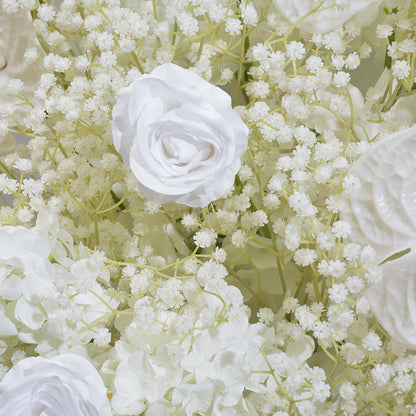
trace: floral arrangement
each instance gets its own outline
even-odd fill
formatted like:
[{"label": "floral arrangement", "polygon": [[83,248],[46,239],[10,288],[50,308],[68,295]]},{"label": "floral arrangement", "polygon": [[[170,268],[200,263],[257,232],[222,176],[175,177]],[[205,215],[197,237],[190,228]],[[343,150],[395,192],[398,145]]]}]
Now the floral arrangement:
[{"label": "floral arrangement", "polygon": [[257,415],[261,416],[416,415],[416,258],[414,252],[416,232],[416,77],[416,4],[414,0],[38,0],[1,0],[0,64],[0,415],[68,414],[79,416]]}]

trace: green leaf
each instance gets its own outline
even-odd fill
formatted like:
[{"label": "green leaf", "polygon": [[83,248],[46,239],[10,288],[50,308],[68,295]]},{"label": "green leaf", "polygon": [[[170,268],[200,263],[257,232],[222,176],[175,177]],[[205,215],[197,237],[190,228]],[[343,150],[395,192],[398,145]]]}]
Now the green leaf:
[{"label": "green leaf", "polygon": [[[389,69],[391,69],[392,59],[388,54],[388,49],[386,48],[385,58],[384,67],[386,67]],[[390,45],[394,42],[395,38],[395,33],[393,30],[393,33],[388,37],[389,45]]]},{"label": "green leaf", "polygon": [[407,254],[411,251],[411,248],[407,248],[407,249],[397,252],[383,260],[380,264],[381,265],[387,262],[395,260],[402,257]]}]

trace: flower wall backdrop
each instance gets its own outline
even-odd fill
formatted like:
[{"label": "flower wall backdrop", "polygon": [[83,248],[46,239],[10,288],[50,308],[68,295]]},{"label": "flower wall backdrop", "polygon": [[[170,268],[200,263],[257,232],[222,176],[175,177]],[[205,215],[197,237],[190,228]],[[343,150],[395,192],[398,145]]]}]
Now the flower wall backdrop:
[{"label": "flower wall backdrop", "polygon": [[217,416],[416,415],[416,248],[416,118],[415,71],[416,49],[416,4],[414,0],[61,0],[1,0],[0,25],[0,392],[0,415],[114,415],[125,416],[212,415]]}]

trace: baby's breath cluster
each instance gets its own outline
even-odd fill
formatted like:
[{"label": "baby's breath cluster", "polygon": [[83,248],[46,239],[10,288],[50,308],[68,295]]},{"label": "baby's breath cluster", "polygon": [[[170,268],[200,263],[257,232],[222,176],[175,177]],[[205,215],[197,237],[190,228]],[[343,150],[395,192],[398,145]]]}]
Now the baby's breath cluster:
[{"label": "baby's breath cluster", "polygon": [[[1,12],[9,19],[24,19],[37,36],[14,47],[23,67],[34,68],[29,85],[24,72],[5,74],[0,111],[0,247],[0,377],[24,357],[40,355],[47,358],[69,351],[88,357],[104,380],[114,415],[300,415],[407,415],[416,413],[416,360],[414,354],[389,336],[370,308],[366,288],[383,281],[383,266],[370,244],[354,240],[351,224],[342,216],[346,201],[364,186],[349,168],[378,141],[415,123],[414,107],[416,6],[412,0],[387,0],[375,5],[377,13],[363,25],[351,18],[327,33],[310,33],[298,22],[288,22],[275,1],[223,0],[136,1],[124,0],[73,0],[51,1],[1,0]],[[234,108],[249,129],[249,143],[233,186],[225,196],[200,209],[173,203],[162,205],[145,198],[114,146],[111,126],[113,105],[120,90],[163,63],[173,63],[191,71],[230,94]],[[344,13],[353,0],[316,2],[309,18],[329,8]]]}]

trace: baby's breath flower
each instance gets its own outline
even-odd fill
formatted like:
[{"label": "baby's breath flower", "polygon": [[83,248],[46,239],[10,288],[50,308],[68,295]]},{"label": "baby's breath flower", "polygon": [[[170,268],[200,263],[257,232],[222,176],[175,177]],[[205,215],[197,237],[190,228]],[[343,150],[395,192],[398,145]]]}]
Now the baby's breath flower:
[{"label": "baby's breath flower", "polygon": [[310,56],[306,61],[306,67],[308,70],[309,71],[313,73],[316,73],[324,67],[324,64],[322,60],[319,56]]},{"label": "baby's breath flower", "polygon": [[274,317],[274,315],[273,311],[269,308],[260,308],[257,314],[258,317],[260,322],[267,324],[269,324],[273,321]]},{"label": "baby's breath flower", "polygon": [[300,249],[295,252],[294,259],[295,263],[299,266],[303,266],[304,267],[309,265],[315,262],[317,258],[317,254],[316,251],[309,249]]},{"label": "baby's breath flower", "polygon": [[348,83],[350,80],[350,74],[347,73],[343,71],[338,71],[338,72],[334,74],[333,80],[334,84],[337,88],[345,87]]},{"label": "baby's breath flower", "polygon": [[369,351],[375,351],[379,350],[382,345],[382,343],[380,337],[375,332],[371,331],[362,339],[362,343],[365,348]]},{"label": "baby's breath flower", "polygon": [[346,280],[346,285],[348,289],[351,293],[359,293],[364,287],[364,280],[357,276],[349,276]]},{"label": "baby's breath flower", "polygon": [[372,370],[371,373],[372,376],[375,384],[381,386],[385,385],[390,379],[393,375],[393,370],[391,366],[383,363],[379,364],[376,364]]},{"label": "baby's breath flower", "polygon": [[401,374],[403,375],[399,375],[393,379],[394,385],[397,387],[399,391],[403,393],[408,392],[412,389],[414,383],[414,379],[408,374]]},{"label": "baby's breath flower", "polygon": [[231,240],[233,245],[238,248],[243,248],[246,244],[248,240],[248,238],[246,234],[243,230],[238,230],[232,234],[232,236]]},{"label": "baby's breath flower", "polygon": [[298,306],[299,303],[297,299],[293,297],[287,297],[283,302],[282,306],[283,310],[287,313],[294,312]]},{"label": "baby's breath flower", "polygon": [[391,25],[387,24],[378,24],[376,28],[376,36],[379,38],[386,38],[390,36],[393,32],[393,28]]},{"label": "baby's breath flower", "polygon": [[225,31],[231,35],[236,35],[240,34],[243,27],[239,19],[233,18],[227,18],[225,22]]},{"label": "baby's breath flower", "polygon": [[410,69],[411,69],[409,65],[406,61],[402,60],[398,60],[394,62],[392,66],[392,70],[393,76],[400,80],[406,78],[410,73]]},{"label": "baby's breath flower", "polygon": [[213,254],[213,259],[218,263],[224,263],[226,259],[226,252],[224,249],[216,247],[215,251]]},{"label": "baby's breath flower", "polygon": [[193,213],[186,213],[182,218],[181,222],[184,227],[188,230],[195,230],[198,225],[198,220],[195,214]]},{"label": "baby's breath flower", "polygon": [[199,28],[198,21],[188,13],[181,13],[178,17],[177,21],[180,29],[186,36],[193,36],[197,33]]},{"label": "baby's breath flower", "polygon": [[247,88],[247,93],[251,96],[255,97],[256,98],[265,98],[269,93],[269,86],[266,82],[262,81],[258,81],[251,83]]},{"label": "baby's breath flower", "polygon": [[347,299],[348,291],[344,284],[333,284],[331,288],[328,289],[328,293],[331,300],[336,303],[342,303]]},{"label": "baby's breath flower", "polygon": [[195,234],[193,238],[196,245],[203,248],[209,247],[213,245],[216,241],[217,237],[217,233],[212,229],[205,228],[200,231],[199,231]]},{"label": "baby's breath flower", "polygon": [[298,60],[302,59],[305,53],[305,49],[303,44],[301,42],[293,41],[287,45],[286,50],[286,54],[290,60]]},{"label": "baby's breath flower", "polygon": [[253,4],[251,3],[246,3],[244,7],[241,10],[242,17],[244,22],[248,25],[253,26],[257,25],[258,21],[258,17],[257,12]]},{"label": "baby's breath flower", "polygon": [[344,238],[348,237],[351,233],[351,227],[349,223],[348,225],[348,222],[340,220],[333,223],[331,230],[335,237],[340,238]]},{"label": "baby's breath flower", "polygon": [[309,196],[302,192],[294,192],[289,198],[289,205],[293,208],[296,213],[302,216],[311,216],[317,213],[317,207],[313,206],[310,200]]},{"label": "baby's breath flower", "polygon": [[356,345],[349,342],[347,342],[340,347],[340,353],[342,358],[348,363],[354,365],[358,364],[364,359],[365,355],[361,349],[357,346]]}]

